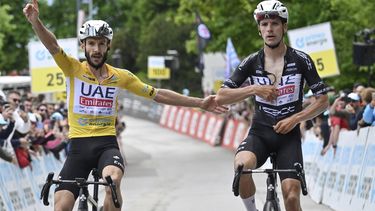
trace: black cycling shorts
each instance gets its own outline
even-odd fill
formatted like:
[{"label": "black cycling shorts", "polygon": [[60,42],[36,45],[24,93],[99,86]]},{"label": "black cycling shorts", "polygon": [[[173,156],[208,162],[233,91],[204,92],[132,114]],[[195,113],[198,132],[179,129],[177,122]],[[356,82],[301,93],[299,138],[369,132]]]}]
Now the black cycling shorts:
[{"label": "black cycling shorts", "polygon": [[[101,173],[104,167],[111,165],[117,166],[119,168],[124,172],[124,164],[123,159],[120,152],[116,137],[114,136],[101,136],[99,137],[95,137],[75,138],[71,139],[71,146],[69,152],[63,167],[59,175],[59,179],[66,180],[73,180],[76,178],[88,178],[90,171],[94,168],[98,169],[99,175],[101,178]],[[55,192],[62,190],[67,190],[73,193],[76,200],[79,194],[79,189],[77,185],[61,184],[56,187]]]},{"label": "black cycling shorts", "polygon": [[[278,169],[294,169],[294,163],[298,162],[303,166],[303,160],[301,144],[301,136],[299,126],[297,126],[290,132],[286,134],[279,134],[275,132],[273,128],[268,126],[257,124],[253,124],[249,132],[248,136],[239,146],[236,153],[243,151],[250,151],[254,153],[257,159],[257,168],[261,167],[265,163],[267,159],[270,155],[270,153],[276,153],[276,165]],[[280,180],[287,178],[299,179],[295,173],[279,173]]]}]

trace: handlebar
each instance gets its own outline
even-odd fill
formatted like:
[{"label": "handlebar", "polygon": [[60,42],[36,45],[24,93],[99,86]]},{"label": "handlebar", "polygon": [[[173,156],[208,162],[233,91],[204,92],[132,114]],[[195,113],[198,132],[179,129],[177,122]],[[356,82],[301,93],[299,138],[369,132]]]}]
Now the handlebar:
[{"label": "handlebar", "polygon": [[98,185],[109,186],[111,190],[113,202],[116,208],[120,208],[120,203],[118,199],[116,189],[116,185],[113,181],[110,176],[105,177],[106,182],[88,181],[86,179],[82,178],[75,178],[75,180],[63,180],[57,179],[59,180],[53,180],[54,173],[50,172],[47,177],[46,181],[42,188],[40,199],[43,199],[43,204],[47,206],[49,205],[48,199],[49,195],[50,188],[52,184],[75,184],[81,188],[83,187],[87,187],[89,185]]},{"label": "handlebar", "polygon": [[244,170],[243,168],[244,166],[243,165],[239,165],[236,170],[232,186],[232,190],[235,196],[239,196],[239,188],[240,178],[242,174],[263,173],[271,174],[276,173],[296,173],[296,174],[299,179],[301,186],[301,188],[303,195],[307,195],[308,193],[306,185],[306,183],[304,171],[301,164],[299,163],[295,163],[294,165],[295,169],[255,169],[257,170],[248,169]]}]

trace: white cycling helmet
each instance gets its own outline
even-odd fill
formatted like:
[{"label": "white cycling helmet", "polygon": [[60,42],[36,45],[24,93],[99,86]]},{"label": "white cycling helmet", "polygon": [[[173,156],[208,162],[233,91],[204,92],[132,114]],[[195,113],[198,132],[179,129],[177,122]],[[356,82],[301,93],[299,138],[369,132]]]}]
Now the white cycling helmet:
[{"label": "white cycling helmet", "polygon": [[85,39],[89,37],[104,37],[111,41],[113,37],[113,32],[112,28],[110,28],[109,24],[104,21],[100,20],[90,20],[86,22],[85,22],[80,29],[79,34],[79,39],[81,42]]},{"label": "white cycling helmet", "polygon": [[271,18],[272,19],[276,17],[280,17],[283,21],[288,22],[288,11],[284,4],[279,1],[275,0],[266,0],[261,2],[260,2],[254,12],[254,18],[257,23],[262,20],[267,18]]}]

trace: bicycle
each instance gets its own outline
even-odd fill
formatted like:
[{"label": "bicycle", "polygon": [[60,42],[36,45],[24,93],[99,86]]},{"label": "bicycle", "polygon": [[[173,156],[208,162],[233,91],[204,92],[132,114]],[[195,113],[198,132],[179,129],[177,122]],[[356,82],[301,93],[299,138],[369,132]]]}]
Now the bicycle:
[{"label": "bicycle", "polygon": [[308,195],[305,178],[304,171],[300,163],[295,163],[294,165],[295,169],[276,169],[277,167],[275,162],[275,158],[276,154],[273,153],[269,156],[272,164],[272,169],[259,169],[255,170],[249,169],[244,170],[242,165],[238,166],[237,171],[236,169],[235,176],[233,181],[232,190],[236,198],[239,194],[239,186],[240,178],[242,174],[262,173],[266,173],[268,176],[266,181],[267,185],[267,190],[266,201],[263,207],[263,211],[280,211],[279,199],[278,199],[276,190],[277,186],[277,182],[276,173],[282,173],[280,172],[289,173],[296,173],[298,178],[300,182],[303,195]]},{"label": "bicycle", "polygon": [[[96,169],[92,169],[92,174],[94,178],[94,181],[88,181],[83,178],[76,178],[73,180],[53,180],[54,173],[50,172],[47,177],[46,181],[42,188],[40,198],[45,206],[49,206],[48,198],[51,185],[56,184],[73,184],[77,185],[80,189],[79,194],[78,200],[79,199],[78,211],[88,211],[88,201],[92,206],[92,211],[97,211],[98,205],[98,191],[99,185],[108,186],[110,187],[112,195],[112,199],[114,204],[116,208],[120,208],[120,204],[117,195],[116,190],[116,186],[113,182],[110,176],[105,177],[106,182],[100,182],[98,172]],[[88,185],[94,185],[94,190],[93,196],[90,195],[88,189]]]}]

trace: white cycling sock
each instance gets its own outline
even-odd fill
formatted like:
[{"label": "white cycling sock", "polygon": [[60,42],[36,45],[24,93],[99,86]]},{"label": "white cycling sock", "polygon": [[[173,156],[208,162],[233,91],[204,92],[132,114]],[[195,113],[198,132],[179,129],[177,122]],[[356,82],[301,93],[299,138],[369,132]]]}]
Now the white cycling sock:
[{"label": "white cycling sock", "polygon": [[255,203],[255,195],[251,196],[249,198],[243,199],[242,199],[247,211],[257,211]]}]

